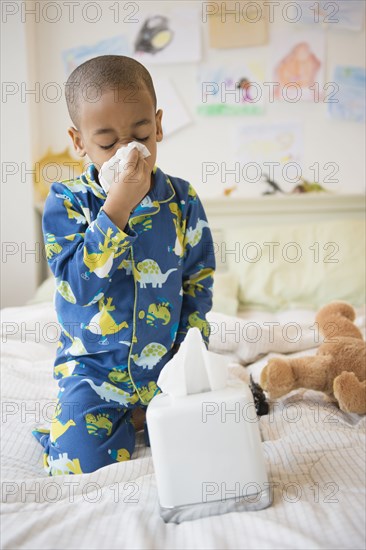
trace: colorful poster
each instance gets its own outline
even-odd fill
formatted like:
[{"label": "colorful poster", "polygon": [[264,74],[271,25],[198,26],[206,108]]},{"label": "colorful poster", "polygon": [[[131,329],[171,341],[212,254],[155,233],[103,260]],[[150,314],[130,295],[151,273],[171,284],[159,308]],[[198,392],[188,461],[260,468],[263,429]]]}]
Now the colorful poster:
[{"label": "colorful poster", "polygon": [[318,100],[322,98],[324,86],[324,34],[321,29],[317,29],[291,30],[286,28],[286,33],[280,28],[274,31],[273,41],[271,49],[272,53],[271,79],[274,84],[274,98],[294,103],[303,100]]},{"label": "colorful poster", "polygon": [[365,4],[364,0],[339,0],[330,2],[329,0],[324,1],[302,0],[301,4],[297,5],[301,8],[301,18],[299,22],[306,24],[320,24],[325,26],[330,30],[342,30],[361,31],[364,25],[365,13]]},{"label": "colorful poster", "polygon": [[264,113],[265,107],[265,92],[263,88],[263,83],[265,79],[265,74],[264,63],[260,61],[252,61],[233,65],[228,63],[224,66],[210,65],[203,65],[200,70],[198,77],[198,101],[197,110],[199,114],[206,115],[260,115]]},{"label": "colorful poster", "polygon": [[[301,124],[297,122],[284,122],[267,125],[241,125],[237,127],[233,136],[232,146],[235,160],[240,163],[240,173],[243,183],[251,184],[250,188],[246,186],[246,195],[251,188],[254,194],[259,194],[259,189],[270,191],[274,190],[267,184],[267,190],[265,184],[266,177],[278,184],[282,189],[287,191],[292,188],[301,175],[301,166],[303,151],[303,129]],[[237,185],[238,189],[243,186]]]},{"label": "colorful poster", "polygon": [[359,67],[339,66],[335,68],[333,80],[339,88],[332,101],[328,103],[328,112],[332,118],[365,123],[365,108],[366,86],[366,69]]},{"label": "colorful poster", "polygon": [[163,14],[158,11],[139,11],[139,21],[138,29],[131,38],[132,56],[143,64],[158,64],[192,62],[198,62],[201,58],[201,28],[198,9],[188,7],[172,7],[172,3],[168,2]]},{"label": "colorful poster", "polygon": [[154,85],[157,98],[157,108],[163,110],[162,124],[164,137],[166,137],[180,129],[186,126],[192,122],[191,118],[171,82],[168,78],[154,78]]},{"label": "colorful poster", "polygon": [[131,55],[131,54],[127,38],[123,35],[118,35],[91,45],[81,46],[69,49],[63,52],[63,60],[67,77],[68,77],[75,68],[89,59],[102,55]]}]

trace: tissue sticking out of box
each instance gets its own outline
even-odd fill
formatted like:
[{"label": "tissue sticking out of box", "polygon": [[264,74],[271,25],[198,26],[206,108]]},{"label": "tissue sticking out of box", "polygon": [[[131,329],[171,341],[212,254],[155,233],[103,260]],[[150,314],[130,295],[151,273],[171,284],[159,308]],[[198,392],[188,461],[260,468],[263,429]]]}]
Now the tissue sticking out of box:
[{"label": "tissue sticking out of box", "polygon": [[103,164],[98,175],[100,184],[101,184],[105,192],[108,193],[111,184],[116,180],[125,168],[127,163],[127,158],[131,150],[135,148],[142,154],[143,158],[150,156],[150,153],[146,146],[139,142],[133,141],[117,150],[114,156]]},{"label": "tissue sticking out of box", "polygon": [[193,394],[223,389],[226,385],[227,379],[227,359],[222,355],[211,352],[207,350],[202,338],[201,331],[196,327],[189,329],[185,338],[178,351],[168,363],[164,367],[161,372],[157,383],[163,393],[169,394],[173,397],[180,397]]}]

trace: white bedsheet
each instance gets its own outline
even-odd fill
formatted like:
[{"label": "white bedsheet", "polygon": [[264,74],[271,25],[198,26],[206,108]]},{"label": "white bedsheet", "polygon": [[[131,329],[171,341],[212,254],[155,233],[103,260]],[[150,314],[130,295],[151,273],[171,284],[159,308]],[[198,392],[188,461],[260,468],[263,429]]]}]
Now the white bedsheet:
[{"label": "white bedsheet", "polygon": [[[1,374],[2,384],[2,549],[115,549],[119,548],[164,549],[202,548],[209,549],[344,549],[365,547],[365,417],[342,413],[320,394],[310,391],[294,392],[272,405],[271,413],[259,420],[267,466],[274,493],[274,502],[270,508],[257,512],[232,513],[178,524],[165,524],[159,515],[156,487],[150,449],[143,446],[142,433],[137,434],[137,447],[132,460],[109,466],[89,475],[47,477],[42,466],[42,449],[31,433],[32,426],[50,418],[58,384],[51,378],[56,343],[55,316],[52,304],[46,303],[21,308],[9,308],[2,311],[3,342]],[[271,350],[269,354],[261,358],[247,368],[233,363],[230,373],[246,378],[251,370],[256,378],[269,357],[280,352]],[[290,312],[287,317],[282,313],[282,325],[288,319],[310,326],[315,312]],[[264,321],[268,318],[262,313],[252,312],[244,315],[244,321]],[[317,349],[303,343],[298,355],[315,353]],[[250,354],[261,356],[263,350],[251,348]],[[232,346],[229,353],[236,354],[239,347]],[[34,329],[34,336],[24,334],[26,330]],[[358,325],[364,322],[360,311]],[[190,472],[181,472],[188,477]]]}]

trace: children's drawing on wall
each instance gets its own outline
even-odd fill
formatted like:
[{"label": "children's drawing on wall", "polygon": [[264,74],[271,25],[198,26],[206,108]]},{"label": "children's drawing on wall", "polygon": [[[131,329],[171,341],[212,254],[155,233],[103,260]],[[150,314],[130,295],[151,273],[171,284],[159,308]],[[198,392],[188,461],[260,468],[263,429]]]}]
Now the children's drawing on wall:
[{"label": "children's drawing on wall", "polygon": [[233,65],[225,64],[225,66],[209,65],[202,65],[199,71],[198,80],[198,93],[199,93],[197,110],[199,114],[208,115],[226,115],[230,114],[237,115],[260,115],[264,113],[265,107],[263,83],[265,74],[264,63],[260,61],[254,61]]},{"label": "children's drawing on wall", "polygon": [[154,16],[146,19],[137,36],[135,42],[135,46],[134,50],[136,54],[143,53],[156,54],[160,52],[172,42],[174,36],[174,32],[170,27],[170,23],[168,18],[160,15]]},{"label": "children's drawing on wall", "polygon": [[297,122],[286,122],[266,125],[238,125],[233,134],[233,141],[232,146],[238,169],[232,174],[227,174],[232,178],[226,182],[226,189],[231,189],[233,195],[257,196],[261,194],[272,194],[276,192],[287,192],[293,189],[294,185],[299,183],[301,175],[301,166],[303,150],[303,129],[301,124]]},{"label": "children's drawing on wall", "polygon": [[320,30],[309,29],[305,31],[290,32],[290,29],[280,33],[276,32],[274,36],[273,45],[272,79],[274,83],[274,98],[294,103],[301,100],[318,100],[323,97],[324,85],[324,33]]},{"label": "children's drawing on wall", "polygon": [[[130,36],[132,52],[132,56],[143,64],[155,64],[189,62],[196,62],[201,60],[201,31],[199,23],[199,13],[196,8],[188,7],[171,7],[172,2],[168,4],[164,10],[164,14],[154,12],[152,13],[145,10],[139,12],[139,18],[140,24],[136,33]],[[135,30],[135,25],[129,30]]]},{"label": "children's drawing on wall", "polygon": [[202,15],[204,24],[207,17],[208,25],[208,35],[210,48],[221,49],[261,46],[268,43],[268,17],[265,16],[265,6],[261,6],[258,2],[212,2],[207,4],[206,9],[203,5]]},{"label": "children's drawing on wall", "polygon": [[359,31],[363,29],[365,14],[365,2],[362,0],[338,0],[335,2],[330,2],[326,0],[315,2],[312,0],[302,0],[300,5],[301,9],[301,16],[300,23],[309,24],[323,25],[329,30],[334,31],[347,29],[353,31]]},{"label": "children's drawing on wall", "polygon": [[131,55],[130,48],[127,37],[123,35],[118,35],[93,44],[80,46],[66,50],[65,50],[62,55],[66,74],[68,77],[75,68],[91,58],[103,55]]},{"label": "children's drawing on wall", "polygon": [[154,85],[157,98],[157,108],[163,110],[162,126],[164,135],[166,137],[186,126],[192,122],[191,118],[185,106],[178,95],[171,81],[167,78],[154,78]]},{"label": "children's drawing on wall", "polygon": [[360,67],[339,66],[334,69],[333,80],[339,87],[332,101],[328,101],[328,112],[332,118],[363,123],[365,122],[365,106],[366,84],[366,73],[365,69]]}]

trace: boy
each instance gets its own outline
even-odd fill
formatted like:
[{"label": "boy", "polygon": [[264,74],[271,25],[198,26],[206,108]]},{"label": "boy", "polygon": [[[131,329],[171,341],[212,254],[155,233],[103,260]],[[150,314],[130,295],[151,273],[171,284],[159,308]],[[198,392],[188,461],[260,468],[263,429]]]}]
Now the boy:
[{"label": "boy", "polygon": [[[192,186],[183,180],[165,175],[156,165],[156,144],[162,140],[162,110],[156,111],[156,98],[151,77],[145,67],[133,59],[122,56],[101,56],[85,62],[70,75],[66,87],[66,99],[73,126],[68,131],[78,155],[89,157],[92,163],[80,177],[52,185],[46,201],[43,219],[43,229],[48,262],[56,280],[55,306],[61,330],[54,370],[60,389],[50,431],[39,428],[32,432],[44,447],[44,466],[49,475],[91,472],[110,464],[131,458],[135,445],[135,432],[141,427],[147,405],[159,390],[156,383],[161,370],[176,352],[190,327],[198,325],[207,347],[210,331],[206,316],[212,305],[212,289],[215,264],[211,234],[202,205]],[[118,149],[132,141],[143,143],[151,154],[145,159],[135,148],[130,152],[125,170],[117,176],[106,194],[97,177],[101,165],[112,157]]]}]

